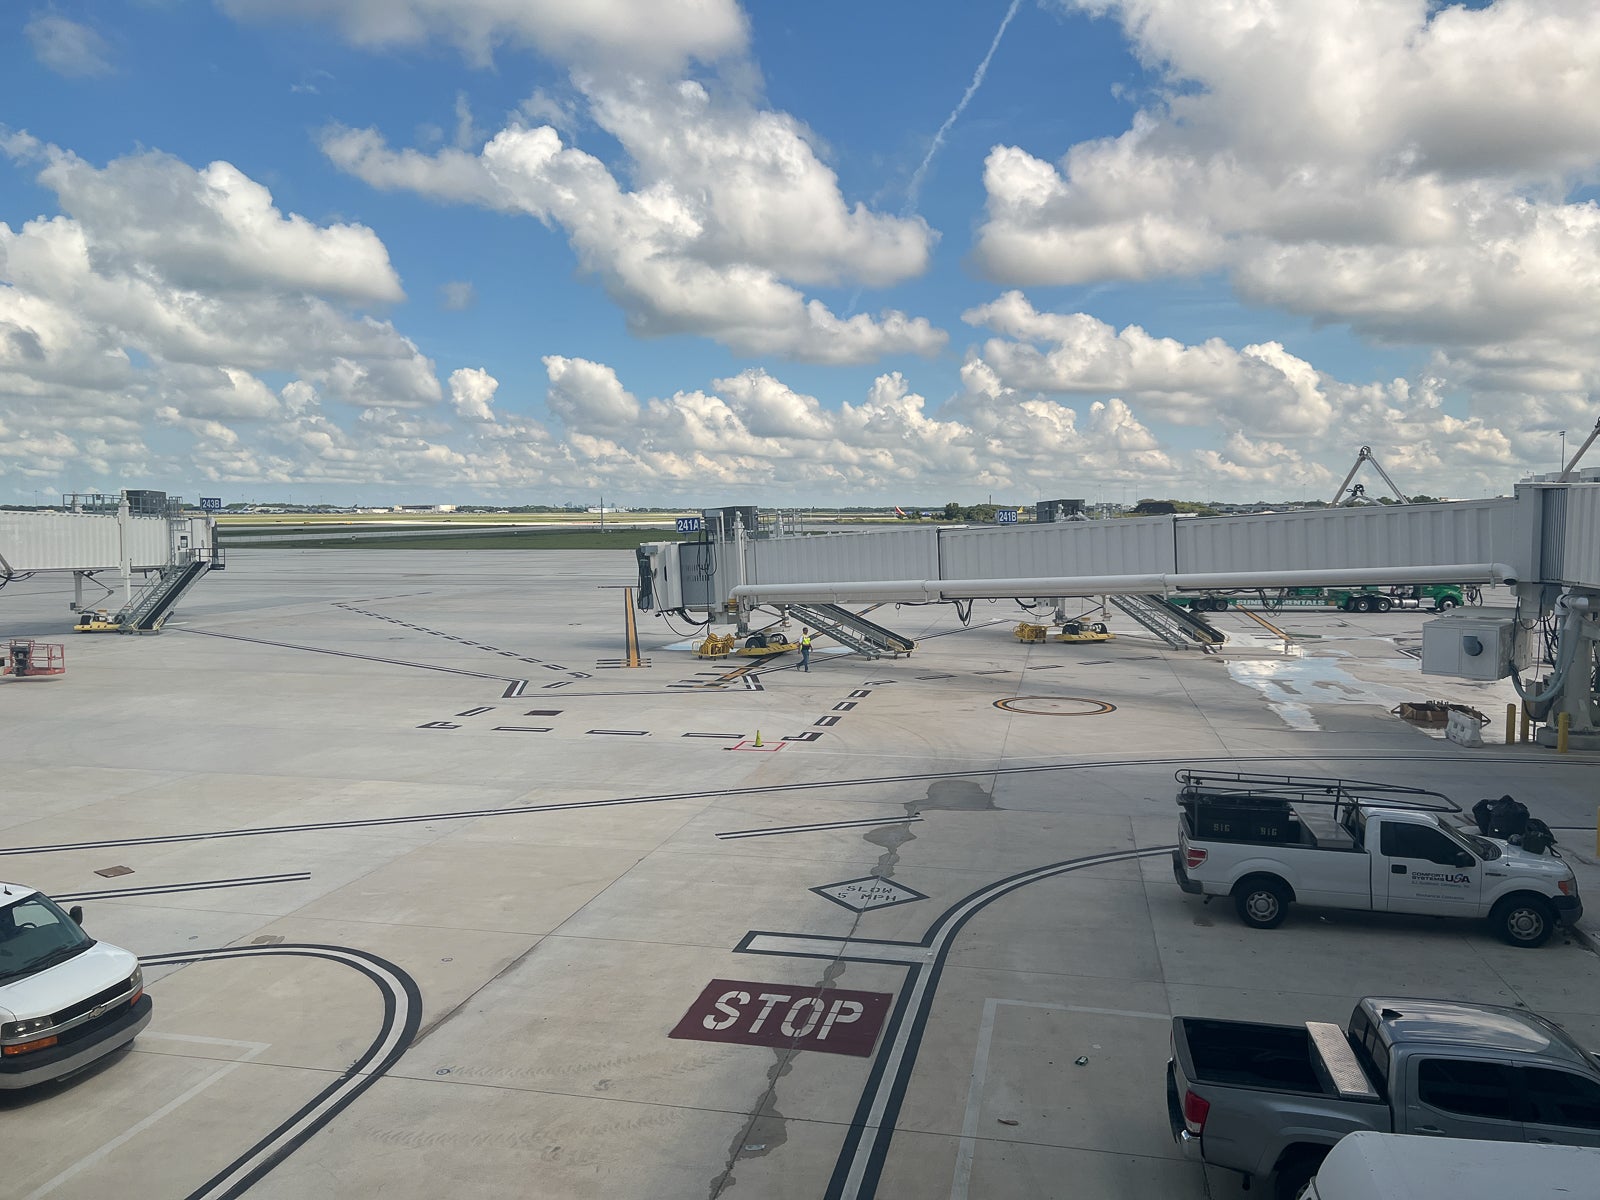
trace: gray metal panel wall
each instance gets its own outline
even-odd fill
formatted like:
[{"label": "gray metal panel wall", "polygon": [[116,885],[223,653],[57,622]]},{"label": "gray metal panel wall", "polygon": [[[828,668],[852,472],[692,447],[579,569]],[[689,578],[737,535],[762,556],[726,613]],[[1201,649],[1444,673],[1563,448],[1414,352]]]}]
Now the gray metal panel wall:
[{"label": "gray metal panel wall", "polygon": [[1563,580],[1567,583],[1600,589],[1600,484],[1569,484],[1565,489],[1567,496],[1566,536],[1564,546]]},{"label": "gray metal panel wall", "polygon": [[[121,555],[118,524],[115,514],[47,513],[0,513],[0,553],[15,571],[101,570],[120,567]],[[162,567],[170,561],[170,538],[166,517],[137,517],[129,520],[130,546],[134,568]]]},{"label": "gray metal panel wall", "polygon": [[1564,488],[1539,489],[1536,495],[1541,502],[1539,577],[1550,580],[1566,580],[1567,576],[1564,568],[1568,510],[1568,493]]},{"label": "gray metal panel wall", "polygon": [[[932,579],[939,575],[935,528],[782,537],[747,543],[747,582],[762,584]],[[730,557],[720,583],[726,593],[737,584]]]},{"label": "gray metal panel wall", "polygon": [[1174,571],[1173,518],[1153,517],[1077,522],[1054,522],[1031,526],[982,528],[941,532],[942,579],[963,579],[1158,574]]},{"label": "gray metal panel wall", "polygon": [[1527,550],[1514,546],[1514,500],[1497,499],[1402,506],[1369,506],[1288,513],[1181,519],[1177,523],[1177,570],[1181,573],[1440,565],[1464,563],[1505,562],[1518,567],[1517,558],[1529,558]]}]

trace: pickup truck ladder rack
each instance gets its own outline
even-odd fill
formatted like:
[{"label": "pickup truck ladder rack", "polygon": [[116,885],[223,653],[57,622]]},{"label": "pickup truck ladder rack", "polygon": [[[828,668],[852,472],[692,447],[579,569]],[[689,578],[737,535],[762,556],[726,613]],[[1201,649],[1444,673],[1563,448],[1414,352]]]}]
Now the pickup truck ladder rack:
[{"label": "pickup truck ladder rack", "polygon": [[1366,781],[1319,777],[1280,776],[1264,774],[1186,769],[1175,771],[1175,778],[1181,786],[1179,802],[1204,802],[1211,798],[1244,797],[1282,800],[1296,804],[1323,805],[1338,809],[1348,804],[1461,814],[1461,806],[1440,792]]}]

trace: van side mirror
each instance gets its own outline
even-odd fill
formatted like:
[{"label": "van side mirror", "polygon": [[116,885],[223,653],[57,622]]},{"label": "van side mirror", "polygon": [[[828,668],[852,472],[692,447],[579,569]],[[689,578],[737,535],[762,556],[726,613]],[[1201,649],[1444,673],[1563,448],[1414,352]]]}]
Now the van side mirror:
[{"label": "van side mirror", "polygon": [[68,915],[73,921],[81,927],[83,922],[84,915],[84,911],[81,905],[74,905],[69,910]]}]

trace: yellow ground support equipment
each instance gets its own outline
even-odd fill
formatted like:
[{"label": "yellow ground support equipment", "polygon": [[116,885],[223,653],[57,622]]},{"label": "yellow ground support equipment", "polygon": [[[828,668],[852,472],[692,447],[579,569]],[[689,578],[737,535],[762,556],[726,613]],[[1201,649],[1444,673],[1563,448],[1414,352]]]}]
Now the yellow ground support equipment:
[{"label": "yellow ground support equipment", "polygon": [[727,657],[733,650],[736,639],[732,634],[721,635],[715,634],[708,634],[707,638],[701,643],[693,647],[693,651],[696,657],[704,659],[717,659]]},{"label": "yellow ground support equipment", "polygon": [[759,659],[774,656],[798,649],[797,643],[789,642],[782,633],[775,634],[755,633],[746,638],[744,646],[734,653],[739,656]]},{"label": "yellow ground support equipment", "polygon": [[1024,622],[1014,627],[1014,635],[1023,643],[1042,643],[1047,641],[1069,643],[1103,642],[1113,640],[1115,635],[1109,632],[1104,624],[1098,622],[1091,624],[1079,621],[1067,621],[1059,630],[1053,631],[1047,626]]},{"label": "yellow ground support equipment", "polygon": [[119,619],[106,609],[90,610],[81,610],[73,629],[73,633],[118,632],[121,627]]},{"label": "yellow ground support equipment", "polygon": [[1091,624],[1080,622],[1067,622],[1050,640],[1065,643],[1094,643],[1114,640],[1114,635],[1107,628],[1104,623],[1098,622]]}]

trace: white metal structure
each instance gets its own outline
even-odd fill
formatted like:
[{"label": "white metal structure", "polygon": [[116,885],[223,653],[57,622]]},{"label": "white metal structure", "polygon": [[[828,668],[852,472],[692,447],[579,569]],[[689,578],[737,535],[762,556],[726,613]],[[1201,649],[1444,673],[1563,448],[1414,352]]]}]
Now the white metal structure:
[{"label": "white metal structure", "polygon": [[122,582],[124,604],[132,603],[134,574],[160,570],[192,557],[214,559],[216,548],[215,521],[211,516],[143,514],[131,511],[126,491],[120,495],[116,511],[0,512],[0,585],[13,578],[31,574],[71,572],[75,577],[74,609],[83,608],[83,579],[99,571],[117,571]]},{"label": "white metal structure", "polygon": [[[1600,699],[1594,684],[1600,656],[1600,483],[1520,483],[1511,498],[1427,504],[1377,505],[1208,518],[1154,517],[989,527],[902,527],[868,532],[760,537],[737,523],[731,536],[689,543],[654,543],[640,547],[639,607],[657,611],[696,611],[745,622],[755,606],[800,603],[940,602],[1156,594],[1187,590],[1448,583],[1513,585],[1519,604],[1510,620],[1527,632],[1542,622],[1556,622],[1560,650],[1549,678],[1524,682],[1519,674],[1532,663],[1494,655],[1492,678],[1512,675],[1531,704],[1569,715],[1574,746],[1600,746]],[[1483,638],[1449,622],[1460,613],[1428,623],[1424,640]],[[1530,638],[1495,633],[1492,646],[1527,646]],[[1460,661],[1454,653],[1438,652],[1435,661]]]},{"label": "white metal structure", "polygon": [[1339,1140],[1301,1196],[1301,1200],[1503,1200],[1507,1196],[1540,1197],[1577,1197],[1593,1194],[1600,1176],[1600,1148],[1525,1144],[1358,1131]]}]

